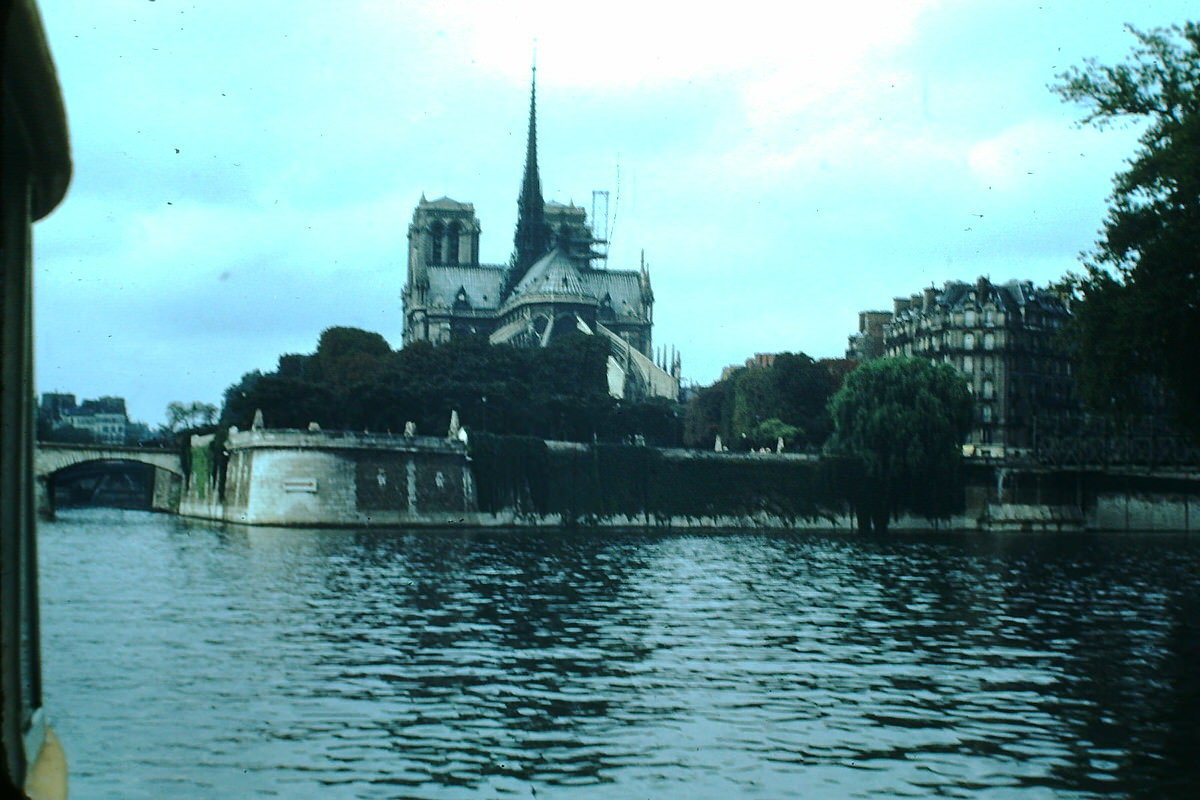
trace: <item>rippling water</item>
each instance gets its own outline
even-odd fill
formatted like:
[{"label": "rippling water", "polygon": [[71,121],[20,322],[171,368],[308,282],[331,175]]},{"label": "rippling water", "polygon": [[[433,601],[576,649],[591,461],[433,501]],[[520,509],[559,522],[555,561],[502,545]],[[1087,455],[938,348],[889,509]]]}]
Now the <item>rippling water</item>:
[{"label": "rippling water", "polygon": [[989,798],[1200,797],[1200,539],[1185,536],[907,535],[488,532],[354,532],[223,527],[140,512],[71,511],[40,529],[47,708],[68,749],[74,798],[609,798],[956,797]]}]

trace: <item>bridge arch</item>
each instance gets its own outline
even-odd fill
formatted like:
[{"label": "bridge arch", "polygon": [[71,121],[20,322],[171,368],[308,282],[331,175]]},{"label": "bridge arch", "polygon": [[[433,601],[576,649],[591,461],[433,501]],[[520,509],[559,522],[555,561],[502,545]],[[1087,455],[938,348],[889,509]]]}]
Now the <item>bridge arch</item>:
[{"label": "bridge arch", "polygon": [[34,474],[39,480],[66,467],[91,461],[134,461],[145,463],[183,477],[184,471],[181,455],[177,452],[160,448],[148,448],[95,444],[73,444],[38,442],[35,447],[34,460]]},{"label": "bridge arch", "polygon": [[178,452],[156,448],[143,448],[96,444],[69,444],[37,442],[34,452],[34,474],[36,486],[38,512],[45,518],[53,519],[55,513],[54,480],[56,475],[72,468],[94,463],[132,462],[153,466],[153,486],[150,493],[150,507],[154,510],[174,512],[178,510],[184,479],[183,459]]}]

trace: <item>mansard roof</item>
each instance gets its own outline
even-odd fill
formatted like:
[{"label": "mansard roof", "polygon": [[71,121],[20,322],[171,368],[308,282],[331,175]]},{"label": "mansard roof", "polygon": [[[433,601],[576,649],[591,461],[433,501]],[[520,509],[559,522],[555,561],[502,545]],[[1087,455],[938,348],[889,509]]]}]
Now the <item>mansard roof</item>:
[{"label": "mansard roof", "polygon": [[1066,309],[1060,298],[1044,290],[1036,288],[1031,281],[1010,280],[1002,284],[995,284],[983,277],[974,284],[960,282],[948,282],[943,293],[945,305],[955,311],[971,306],[984,305],[990,301],[1004,311],[1018,311],[1021,307],[1034,306],[1046,311],[1066,313]]},{"label": "mansard roof", "polygon": [[[929,313],[944,313],[982,307],[990,304],[1007,313],[1020,313],[1022,309],[1035,308],[1046,313],[1065,316],[1070,312],[1061,299],[1052,293],[1035,287],[1031,281],[1010,280],[1002,284],[993,283],[984,277],[973,283],[958,281],[947,281],[941,289],[931,287],[924,290],[923,294],[912,295],[911,303],[906,303],[902,310],[898,310],[896,316],[916,317]],[[905,303],[905,298],[898,298],[897,303]],[[931,306],[926,311],[926,304],[932,302]]]}]

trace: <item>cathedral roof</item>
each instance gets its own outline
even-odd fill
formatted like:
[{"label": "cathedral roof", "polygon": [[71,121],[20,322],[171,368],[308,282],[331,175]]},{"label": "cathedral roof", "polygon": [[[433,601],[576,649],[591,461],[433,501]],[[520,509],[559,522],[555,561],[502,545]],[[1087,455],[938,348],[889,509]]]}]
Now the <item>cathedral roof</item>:
[{"label": "cathedral roof", "polygon": [[545,294],[568,295],[585,299],[597,300],[596,295],[592,293],[573,260],[561,249],[557,247],[533,263],[511,292],[513,297],[534,294]]},{"label": "cathedral roof", "polygon": [[460,288],[465,290],[467,301],[472,308],[479,310],[495,309],[498,307],[505,270],[503,266],[431,266],[426,270],[429,283],[428,300],[430,306],[444,305],[452,308],[457,300]]},{"label": "cathedral roof", "polygon": [[577,261],[560,248],[555,248],[532,265],[511,292],[509,302],[518,302],[527,297],[550,294],[568,299],[609,305],[616,316],[641,318],[644,314],[643,305],[643,289],[639,273],[631,270],[598,270],[580,267]]},{"label": "cathedral roof", "polygon": [[602,298],[607,294],[613,311],[619,316],[628,316],[641,317],[643,313],[643,295],[639,274],[631,270],[588,270],[583,273],[583,277],[593,295]]},{"label": "cathedral roof", "polygon": [[473,210],[473,204],[458,202],[447,196],[444,196],[436,200],[429,201],[422,197],[419,205],[422,207],[449,210]]}]

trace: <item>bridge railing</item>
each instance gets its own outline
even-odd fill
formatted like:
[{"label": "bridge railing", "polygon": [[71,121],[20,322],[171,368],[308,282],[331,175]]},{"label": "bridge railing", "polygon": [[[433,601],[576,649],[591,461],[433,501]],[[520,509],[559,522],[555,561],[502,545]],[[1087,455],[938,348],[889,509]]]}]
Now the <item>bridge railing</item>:
[{"label": "bridge railing", "polygon": [[175,452],[178,448],[165,446],[150,447],[138,445],[128,445],[106,444],[98,442],[82,442],[78,443],[45,441],[35,441],[35,447],[48,450],[87,451],[114,451],[118,452],[151,453]]},{"label": "bridge railing", "polygon": [[1141,417],[1122,422],[1092,415],[1074,414],[1038,418],[1034,430],[1031,457],[1035,462],[1046,466],[1067,467],[1120,467],[1191,469],[1200,468],[1200,449],[1171,429],[1162,417]]}]

